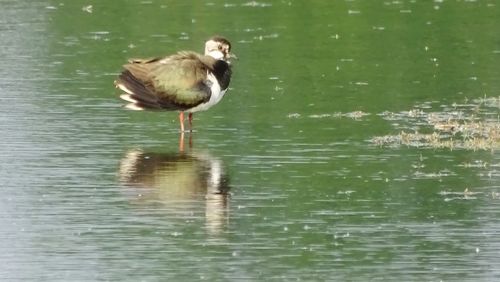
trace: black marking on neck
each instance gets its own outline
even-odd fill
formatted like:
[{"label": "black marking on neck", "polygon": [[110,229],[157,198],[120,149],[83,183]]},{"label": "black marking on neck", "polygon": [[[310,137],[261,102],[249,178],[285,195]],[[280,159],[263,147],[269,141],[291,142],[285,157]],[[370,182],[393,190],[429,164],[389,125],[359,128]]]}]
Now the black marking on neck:
[{"label": "black marking on neck", "polygon": [[225,90],[228,88],[230,81],[232,72],[231,69],[230,65],[226,62],[222,60],[217,60],[214,65],[213,67],[213,71],[212,71],[218,82],[221,88],[221,90]]}]

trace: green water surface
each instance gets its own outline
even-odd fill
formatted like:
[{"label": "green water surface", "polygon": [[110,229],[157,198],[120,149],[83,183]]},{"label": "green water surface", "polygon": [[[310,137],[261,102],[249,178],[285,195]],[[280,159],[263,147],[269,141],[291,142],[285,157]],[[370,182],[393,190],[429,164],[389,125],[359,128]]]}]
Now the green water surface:
[{"label": "green water surface", "polygon": [[[492,0],[439,0],[232,1],[174,1],[0,0],[0,190],[0,281],[362,281],[494,281],[500,279],[500,157],[497,150],[481,150],[377,145],[370,141],[376,136],[397,134],[402,130],[433,131],[425,122],[390,117],[416,108],[425,112],[456,111],[454,105],[500,96],[500,3]],[[177,112],[137,112],[125,110],[112,83],[128,58],[167,55],[183,49],[201,51],[205,40],[216,33],[229,38],[239,59],[233,63],[234,76],[225,99],[209,111],[195,114],[195,132],[184,136],[185,149],[180,153]],[[480,113],[498,121],[499,103],[489,103]],[[464,108],[474,114],[474,106]]]}]

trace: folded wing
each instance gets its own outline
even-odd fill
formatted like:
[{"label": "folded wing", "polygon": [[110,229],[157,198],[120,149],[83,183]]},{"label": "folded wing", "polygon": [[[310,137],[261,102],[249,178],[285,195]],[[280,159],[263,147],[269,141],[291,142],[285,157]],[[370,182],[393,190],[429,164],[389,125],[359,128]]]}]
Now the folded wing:
[{"label": "folded wing", "polygon": [[126,92],[119,97],[131,103],[127,107],[138,110],[185,110],[196,106],[209,100],[211,95],[211,82],[207,80],[207,71],[212,69],[216,62],[213,58],[197,54],[193,52],[181,52],[174,55],[162,58],[144,59],[138,59],[130,60],[128,64],[124,65],[124,70],[115,82],[115,86]]}]

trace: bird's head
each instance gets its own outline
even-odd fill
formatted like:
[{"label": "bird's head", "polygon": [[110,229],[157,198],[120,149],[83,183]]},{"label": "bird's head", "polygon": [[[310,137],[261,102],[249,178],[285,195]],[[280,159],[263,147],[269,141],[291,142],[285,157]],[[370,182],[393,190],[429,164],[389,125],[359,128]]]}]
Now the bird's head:
[{"label": "bird's head", "polygon": [[229,51],[231,51],[231,43],[226,39],[220,36],[214,36],[207,41],[205,45],[205,55],[209,55],[218,60],[221,60],[228,61],[233,58],[237,57]]}]

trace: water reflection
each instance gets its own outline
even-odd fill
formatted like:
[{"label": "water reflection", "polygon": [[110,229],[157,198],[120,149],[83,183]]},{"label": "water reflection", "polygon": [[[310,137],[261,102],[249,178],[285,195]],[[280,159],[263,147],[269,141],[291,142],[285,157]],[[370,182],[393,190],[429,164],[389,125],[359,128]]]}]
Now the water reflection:
[{"label": "water reflection", "polygon": [[[127,151],[120,163],[119,170],[120,181],[128,188],[127,192],[133,203],[148,206],[158,204],[171,215],[178,218],[185,216],[192,219],[198,213],[204,213],[206,227],[208,232],[212,234],[220,233],[227,225],[228,213],[229,178],[225,171],[222,161],[206,152],[175,152],[167,153],[147,152],[137,149]],[[200,209],[205,205],[204,212]]]}]

